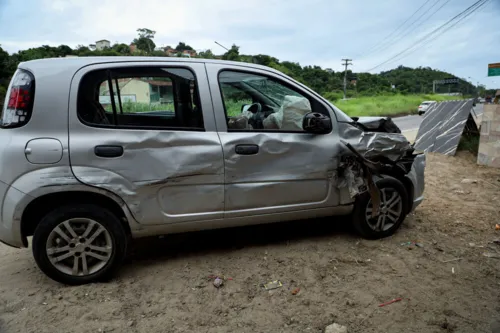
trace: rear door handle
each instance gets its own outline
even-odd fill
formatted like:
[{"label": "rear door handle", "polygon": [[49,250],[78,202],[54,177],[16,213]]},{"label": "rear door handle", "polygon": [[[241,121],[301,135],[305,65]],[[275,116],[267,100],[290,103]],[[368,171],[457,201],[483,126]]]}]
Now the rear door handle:
[{"label": "rear door handle", "polygon": [[240,144],[242,145],[237,145],[235,149],[236,154],[243,155],[253,155],[257,154],[259,150],[259,146],[258,145],[250,144]]},{"label": "rear door handle", "polygon": [[108,158],[119,157],[123,155],[123,151],[124,151],[122,146],[102,145],[94,147],[94,152],[96,156]]}]

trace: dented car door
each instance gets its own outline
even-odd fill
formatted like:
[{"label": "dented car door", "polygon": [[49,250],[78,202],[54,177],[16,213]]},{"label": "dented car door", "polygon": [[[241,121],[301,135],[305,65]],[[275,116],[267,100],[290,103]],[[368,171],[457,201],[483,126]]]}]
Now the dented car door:
[{"label": "dented car door", "polygon": [[[225,218],[286,212],[301,210],[311,210],[313,216],[316,208],[333,207],[339,205],[339,191],[334,185],[335,173],[338,162],[339,138],[335,116],[331,107],[286,77],[267,70],[235,65],[207,63],[206,67],[211,90],[217,127],[224,155],[225,185]],[[302,119],[305,114],[312,111],[321,113],[330,117],[333,129],[329,134],[314,134],[305,132],[302,128]]]},{"label": "dented car door", "polygon": [[136,62],[132,61],[89,66],[80,69],[72,79],[69,112],[69,143],[72,172],[82,183],[103,188],[121,197],[139,223],[151,225],[223,218],[224,202],[224,172],[222,151],[215,125],[204,63],[158,62]]}]

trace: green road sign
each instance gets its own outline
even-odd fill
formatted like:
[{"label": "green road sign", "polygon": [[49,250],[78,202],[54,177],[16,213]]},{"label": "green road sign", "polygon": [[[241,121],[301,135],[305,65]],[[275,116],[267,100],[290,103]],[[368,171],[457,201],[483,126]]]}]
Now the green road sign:
[{"label": "green road sign", "polygon": [[488,76],[500,76],[500,63],[497,63],[493,64],[489,64],[488,67]]}]

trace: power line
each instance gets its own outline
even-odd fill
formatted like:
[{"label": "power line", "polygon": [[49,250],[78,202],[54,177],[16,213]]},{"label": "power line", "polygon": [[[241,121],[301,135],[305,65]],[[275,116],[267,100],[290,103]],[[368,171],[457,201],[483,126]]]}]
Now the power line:
[{"label": "power line", "polygon": [[[431,43],[442,35],[467,18],[471,15],[478,10],[488,2],[491,0],[481,0],[479,1],[484,1],[471,11],[448,27],[446,28],[440,33],[433,36],[428,40],[424,41],[424,43],[429,44]],[[422,43],[419,45],[413,45],[409,51],[409,52],[393,60],[393,61],[397,61],[403,59],[411,54],[415,49],[419,47]]]},{"label": "power line", "polygon": [[391,43],[393,44],[400,40],[406,35],[407,35],[410,29],[426,14],[440,2],[442,0],[436,0],[432,5],[412,22],[405,28],[400,32],[390,39],[380,45],[379,46],[376,50],[377,51],[389,46]]},{"label": "power line", "polygon": [[[445,32],[473,13],[487,2],[490,0],[479,0],[472,5],[449,20],[445,23],[432,31],[421,38],[413,45],[407,48],[380,64],[368,70],[367,72],[371,71],[397,58],[401,55],[418,47],[430,37],[432,38],[437,33],[444,28],[445,30],[441,34]],[[460,20],[456,22],[450,27],[445,27],[460,18]],[[460,17],[464,15],[466,16],[461,18]]]},{"label": "power line", "polygon": [[[424,4],[419,7],[413,14],[402,23],[393,31],[388,35],[382,39],[382,42],[387,39],[389,38],[395,33],[410,20],[427,4],[430,0],[426,0]],[[371,47],[368,51],[361,55],[359,56],[362,57],[373,52],[374,51],[371,50],[376,49],[380,46],[380,42]]]},{"label": "power line", "polygon": [[395,40],[392,41],[394,44],[398,42],[410,33],[413,31],[410,31],[411,27],[418,23],[421,25],[426,22],[442,9],[450,0],[445,1],[439,8],[432,13],[426,17],[425,17],[423,21],[419,22],[417,21],[419,20],[440,2],[442,0],[438,0],[425,12],[414,22],[403,31],[401,35],[397,36]]}]

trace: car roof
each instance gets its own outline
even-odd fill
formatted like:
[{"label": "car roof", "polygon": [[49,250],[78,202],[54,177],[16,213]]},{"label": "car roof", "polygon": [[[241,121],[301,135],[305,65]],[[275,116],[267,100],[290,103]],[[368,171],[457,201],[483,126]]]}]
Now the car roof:
[{"label": "car roof", "polygon": [[41,70],[45,72],[48,69],[59,69],[63,66],[67,69],[79,70],[78,69],[89,65],[110,63],[131,62],[181,62],[185,63],[189,62],[196,63],[208,63],[241,66],[270,71],[284,76],[284,74],[270,67],[250,63],[213,59],[191,58],[165,57],[151,57],[129,56],[102,56],[100,57],[71,57],[49,58],[40,59],[21,62],[18,67],[31,70],[36,72]]},{"label": "car roof", "polygon": [[[67,57],[38,59],[19,63],[18,68],[29,70],[36,76],[52,77],[59,74],[70,80],[77,71],[86,66],[98,64],[125,63],[169,62],[173,63],[177,62],[182,63],[201,63],[229,65],[257,69],[268,71],[293,80],[291,77],[281,72],[270,67],[251,63],[232,61],[213,59],[191,58],[165,57],[150,57],[128,56],[103,56],[99,57]],[[330,103],[336,111],[336,116],[339,121],[349,122],[353,120],[337,107]],[[326,101],[322,96],[302,83],[295,81],[300,85],[307,89],[318,97]]]},{"label": "car roof", "polygon": [[427,103],[434,103],[437,101],[424,101],[420,104]]}]

